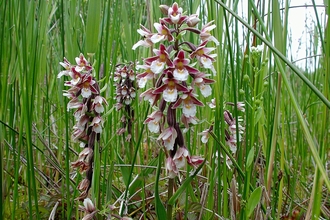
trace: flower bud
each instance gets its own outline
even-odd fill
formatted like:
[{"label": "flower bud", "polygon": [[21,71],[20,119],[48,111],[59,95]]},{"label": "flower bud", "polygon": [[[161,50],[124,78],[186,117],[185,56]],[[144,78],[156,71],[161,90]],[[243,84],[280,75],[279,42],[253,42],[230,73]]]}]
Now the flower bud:
[{"label": "flower bud", "polygon": [[186,22],[189,27],[193,27],[197,25],[199,23],[200,19],[199,19],[197,14],[193,14],[191,15],[187,18]]},{"label": "flower bud", "polygon": [[168,12],[169,6],[165,5],[160,5],[159,7],[162,13],[162,14],[167,15],[168,15]]}]

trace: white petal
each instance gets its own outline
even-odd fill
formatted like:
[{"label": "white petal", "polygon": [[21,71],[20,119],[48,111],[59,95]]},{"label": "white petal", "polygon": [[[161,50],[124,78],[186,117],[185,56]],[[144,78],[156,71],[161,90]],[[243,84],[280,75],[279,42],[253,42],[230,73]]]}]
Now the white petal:
[{"label": "white petal", "polygon": [[85,68],[80,66],[79,66],[75,66],[75,70],[78,72],[80,72]]},{"label": "white petal", "polygon": [[92,202],[89,198],[85,198],[83,203],[85,208],[87,209],[85,210],[91,211],[95,210],[95,208]]},{"label": "white petal", "polygon": [[163,96],[164,100],[167,102],[175,102],[177,99],[177,90],[175,89],[166,89],[165,91],[164,89]]},{"label": "white petal", "polygon": [[89,87],[85,88],[84,87],[81,91],[81,95],[85,98],[89,98],[91,95],[91,89],[90,91]]},{"label": "white petal", "polygon": [[181,14],[178,14],[175,16],[170,15],[170,17],[171,21],[175,24],[177,24],[181,16]]},{"label": "white petal", "polygon": [[210,35],[209,40],[214,42],[217,46],[219,45],[219,41],[213,36],[211,36]]},{"label": "white petal", "polygon": [[79,77],[75,78],[74,78],[70,81],[72,85],[77,85],[81,80],[81,78]]},{"label": "white petal", "polygon": [[154,44],[159,42],[165,39],[165,35],[155,34],[149,39],[154,43]]},{"label": "white petal", "polygon": [[103,113],[104,112],[104,108],[102,104],[97,104],[95,107],[95,111],[98,113]]},{"label": "white petal", "polygon": [[168,150],[169,151],[174,149],[173,146],[174,148],[174,144],[175,140],[173,138],[169,138],[171,139],[164,140],[164,145],[167,151]]},{"label": "white petal", "polygon": [[157,59],[155,62],[154,60],[151,64],[150,68],[153,73],[157,74],[161,72],[164,68],[165,64],[164,62],[159,62]]},{"label": "white petal", "polygon": [[159,122],[155,120],[150,121],[148,124],[147,123],[149,131],[153,133],[158,133],[159,131]]},{"label": "white petal", "polygon": [[69,75],[69,71],[65,70],[63,71],[61,71],[57,76],[57,78],[59,78],[63,76],[63,75],[68,76]]},{"label": "white petal", "polygon": [[138,29],[137,31],[142,37],[143,35],[143,37],[148,35],[149,33],[141,29]]},{"label": "white petal", "polygon": [[204,68],[210,69],[211,67],[212,65],[213,67],[212,63],[211,59],[210,59],[206,57],[201,57],[201,59],[200,60]]},{"label": "white petal", "polygon": [[207,143],[209,138],[208,139],[208,135],[203,135],[201,138],[202,143],[205,143],[203,144]]},{"label": "white petal", "polygon": [[194,104],[188,103],[190,104],[184,104],[183,107],[183,113],[186,117],[195,116],[196,114],[196,106]]},{"label": "white petal", "polygon": [[182,69],[182,70],[175,69],[173,72],[173,75],[175,79],[182,81],[186,81],[188,78],[189,73],[188,72],[186,69]]},{"label": "white petal", "polygon": [[142,77],[144,78],[141,78],[138,80],[138,84],[139,88],[144,88],[147,82],[147,77]]},{"label": "white petal", "polygon": [[102,132],[102,128],[100,124],[94,124],[93,129],[92,130],[96,133],[101,133]]},{"label": "white petal", "polygon": [[183,157],[177,158],[179,159],[174,160],[176,167],[179,169],[185,166],[185,161],[186,163],[185,157],[181,156]]},{"label": "white petal", "polygon": [[205,28],[204,31],[207,32],[208,32],[216,28],[216,25],[212,24],[214,25],[211,25]]},{"label": "white petal", "polygon": [[211,95],[212,94],[212,90],[210,86],[211,85],[208,85],[202,84],[200,87],[201,94],[205,97],[207,97]]},{"label": "white petal", "polygon": [[143,40],[141,40],[139,41],[133,45],[132,50],[136,50],[135,49],[140,46],[148,47],[152,46],[150,44]]}]

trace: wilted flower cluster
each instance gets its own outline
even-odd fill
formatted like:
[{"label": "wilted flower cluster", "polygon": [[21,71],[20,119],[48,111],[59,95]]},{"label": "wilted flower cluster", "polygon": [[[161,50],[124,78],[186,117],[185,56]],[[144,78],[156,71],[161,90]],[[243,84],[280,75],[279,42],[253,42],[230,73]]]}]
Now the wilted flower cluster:
[{"label": "wilted flower cluster", "polygon": [[77,123],[73,126],[72,139],[75,141],[80,141],[80,146],[84,148],[79,154],[79,159],[71,164],[73,168],[78,168],[80,172],[86,173],[86,177],[78,184],[78,189],[83,193],[76,199],[83,200],[88,196],[88,192],[91,186],[91,183],[93,171],[94,148],[95,140],[99,141],[102,130],[102,126],[103,120],[101,115],[104,111],[104,105],[108,105],[106,99],[100,95],[100,88],[92,75],[93,73],[93,68],[82,54],[75,59],[76,63],[75,65],[71,64],[65,57],[63,62],[59,63],[66,69],[60,72],[57,77],[67,76],[70,77],[70,81],[66,81],[64,85],[71,87],[62,94],[70,99],[66,110],[75,109],[74,116]]},{"label": "wilted flower cluster", "polygon": [[[199,121],[196,116],[197,110],[197,106],[205,106],[198,98],[197,93],[199,92],[205,97],[210,96],[212,93],[210,85],[215,81],[208,78],[207,70],[211,70],[214,74],[216,72],[213,65],[215,54],[210,53],[215,49],[206,46],[211,41],[217,45],[220,43],[210,33],[215,27],[212,21],[204,25],[200,30],[196,27],[200,20],[196,14],[193,14],[188,16],[183,14],[183,9],[176,2],[171,6],[161,5],[160,8],[165,17],[160,19],[158,23],[154,23],[156,32],[151,31],[142,25],[138,32],[144,39],[139,41],[132,47],[135,49],[140,46],[148,47],[153,46],[153,50],[154,56],[144,59],[144,64],[136,67],[144,71],[137,75],[138,84],[140,88],[144,88],[149,81],[155,82],[154,87],[148,89],[139,96],[145,100],[148,100],[152,106],[155,106],[154,110],[147,118],[144,123],[147,124],[149,131],[160,135],[156,139],[162,142],[167,156],[166,167],[171,178],[175,177],[186,162],[195,167],[203,162],[203,158],[196,156],[190,156],[187,148],[184,143],[184,139],[181,129],[180,122],[184,124],[187,129],[191,124],[195,124]],[[198,45],[185,40],[185,34],[190,33],[196,34],[200,42]],[[200,68],[198,68],[192,65],[197,62]]]},{"label": "wilted flower cluster", "polygon": [[131,106],[132,101],[135,99],[136,95],[135,82],[135,78],[134,63],[130,63],[126,65],[122,64],[118,64],[116,67],[115,72],[113,76],[113,79],[115,83],[116,89],[116,104],[115,104],[117,112],[120,110],[125,111],[121,119],[122,127],[117,130],[117,134],[121,135],[127,131],[128,135],[126,137],[126,141],[130,141],[132,134],[132,122],[134,118],[134,111]]}]

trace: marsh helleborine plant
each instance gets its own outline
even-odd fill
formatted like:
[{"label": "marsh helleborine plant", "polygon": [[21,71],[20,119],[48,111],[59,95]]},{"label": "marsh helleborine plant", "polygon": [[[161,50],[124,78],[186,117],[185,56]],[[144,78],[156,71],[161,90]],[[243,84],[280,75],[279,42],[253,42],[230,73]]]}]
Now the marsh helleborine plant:
[{"label": "marsh helleborine plant", "polygon": [[[100,89],[92,74],[93,74],[94,69],[81,53],[80,56],[76,58],[76,65],[72,65],[65,57],[63,62],[59,63],[66,69],[58,74],[58,78],[64,76],[68,76],[72,79],[70,81],[66,81],[64,85],[71,87],[62,94],[70,99],[67,106],[67,110],[76,109],[74,113],[76,124],[73,126],[72,139],[74,141],[80,142],[80,146],[84,149],[79,154],[78,160],[72,163],[72,167],[78,168],[81,173],[86,173],[86,177],[79,183],[78,188],[82,193],[75,199],[80,200],[85,200],[86,204],[92,203],[87,197],[92,182],[94,153],[94,147],[95,141],[99,141],[102,128],[103,119],[101,115],[104,111],[104,105],[108,105],[106,99],[100,95]],[[94,210],[87,213],[94,216],[96,212]]]},{"label": "marsh helleborine plant", "polygon": [[117,64],[113,75],[113,79],[115,83],[116,89],[116,102],[115,106],[117,111],[123,111],[122,115],[121,120],[122,127],[118,129],[116,133],[121,136],[127,132],[126,141],[130,142],[132,137],[132,128],[134,117],[134,110],[131,105],[136,96],[135,81],[136,74],[134,70],[134,63],[132,62],[128,64]]},{"label": "marsh helleborine plant", "polygon": [[[202,163],[204,159],[198,156],[191,156],[185,144],[180,124],[180,121],[187,129],[191,124],[195,124],[199,121],[196,116],[197,106],[205,106],[198,98],[196,94],[198,90],[205,97],[212,95],[210,84],[214,82],[205,71],[210,69],[215,75],[215,69],[213,65],[215,54],[210,54],[215,48],[206,47],[210,40],[217,45],[220,43],[210,33],[215,27],[212,21],[204,25],[201,29],[195,28],[200,21],[197,14],[193,14],[188,16],[183,14],[183,9],[175,2],[171,7],[164,5],[160,6],[161,11],[166,17],[160,19],[158,23],[154,23],[154,27],[158,32],[154,33],[142,25],[138,32],[144,39],[139,41],[133,46],[133,50],[140,46],[147,47],[154,47],[159,43],[158,49],[153,49],[154,56],[144,59],[143,65],[136,66],[144,71],[137,75],[139,88],[144,88],[149,80],[155,82],[154,87],[148,89],[139,96],[145,100],[148,100],[153,107],[154,105],[154,110],[147,118],[144,123],[147,124],[149,131],[160,135],[156,139],[162,142],[167,156],[166,163],[166,167],[170,177],[173,178],[178,175],[179,169],[183,167],[186,161],[191,165],[195,167]],[[185,40],[185,34],[189,32],[195,34],[200,40],[199,46],[193,43]],[[197,61],[199,68],[194,67],[192,64]]]}]

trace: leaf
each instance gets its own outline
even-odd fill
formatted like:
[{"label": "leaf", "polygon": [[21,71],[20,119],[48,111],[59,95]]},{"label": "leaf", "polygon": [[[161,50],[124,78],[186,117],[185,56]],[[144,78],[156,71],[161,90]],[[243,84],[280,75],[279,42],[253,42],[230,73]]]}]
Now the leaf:
[{"label": "leaf", "polygon": [[252,147],[249,152],[246,163],[246,167],[249,168],[251,165],[253,161],[254,157],[254,147]]},{"label": "leaf", "polygon": [[248,200],[246,207],[246,212],[247,218],[249,218],[257,205],[260,201],[262,190],[262,189],[263,188],[259,187],[255,189],[251,194],[249,199]]},{"label": "leaf", "polygon": [[166,215],[167,216],[165,208],[160,198],[159,193],[159,180],[161,168],[162,158],[162,151],[160,151],[158,158],[158,164],[156,174],[155,194],[155,202],[156,212],[158,219],[166,219]]},{"label": "leaf", "polygon": [[[130,167],[126,166],[120,166],[120,168],[122,175],[124,183],[127,187],[128,184],[130,171]],[[119,164],[125,164],[125,163],[121,157],[118,152],[116,152],[117,154],[117,158],[119,162]]]},{"label": "leaf", "polygon": [[262,107],[258,107],[255,113],[254,120],[254,126],[257,124],[261,117],[263,113],[263,108]]}]

